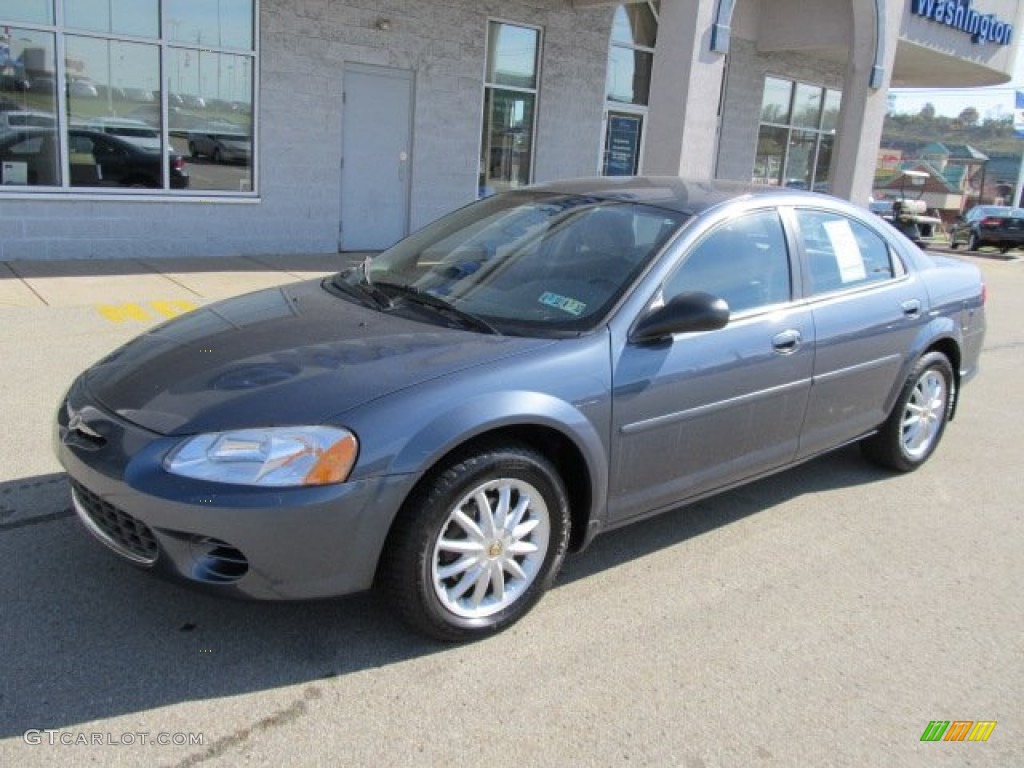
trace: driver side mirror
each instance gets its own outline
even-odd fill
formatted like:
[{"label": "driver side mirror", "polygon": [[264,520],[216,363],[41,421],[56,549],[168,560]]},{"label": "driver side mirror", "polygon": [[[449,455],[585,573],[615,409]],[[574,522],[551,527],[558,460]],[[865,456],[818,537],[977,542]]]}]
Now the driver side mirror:
[{"label": "driver side mirror", "polygon": [[727,325],[730,315],[729,307],[725,300],[704,292],[684,292],[674,297],[664,305],[648,311],[640,317],[630,334],[630,341],[637,343],[644,343],[662,340],[677,333],[684,333],[717,330]]}]

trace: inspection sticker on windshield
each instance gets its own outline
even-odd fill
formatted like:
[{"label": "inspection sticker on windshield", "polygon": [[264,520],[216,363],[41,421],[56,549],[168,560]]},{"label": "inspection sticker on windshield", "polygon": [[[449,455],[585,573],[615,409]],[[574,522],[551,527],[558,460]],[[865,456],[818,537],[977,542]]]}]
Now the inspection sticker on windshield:
[{"label": "inspection sticker on windshield", "polygon": [[826,221],[823,226],[828,237],[832,244],[841,280],[844,284],[864,280],[867,275],[862,253],[848,221],[844,220]]},{"label": "inspection sticker on windshield", "polygon": [[545,292],[539,297],[539,302],[547,306],[554,307],[574,316],[581,316],[586,307],[586,304],[577,300],[559,295],[551,292]]}]

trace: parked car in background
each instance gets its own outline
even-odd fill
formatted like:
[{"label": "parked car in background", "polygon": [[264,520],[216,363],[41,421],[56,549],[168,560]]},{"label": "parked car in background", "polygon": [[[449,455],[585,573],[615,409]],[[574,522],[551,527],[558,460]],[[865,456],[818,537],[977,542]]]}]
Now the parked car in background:
[{"label": "parked car in background", "polygon": [[153,103],[155,100],[153,92],[151,90],[139,88],[122,88],[126,100],[141,103]]},{"label": "parked car in background", "polygon": [[966,245],[967,250],[974,251],[986,246],[995,246],[1004,254],[1012,249],[1024,246],[1024,209],[1005,206],[994,206],[980,205],[973,208],[955,221],[950,230],[950,247],[956,249],[962,244]]},{"label": "parked car in background", "polygon": [[84,79],[73,79],[68,82],[67,89],[67,94],[72,97],[85,98],[93,99],[98,98],[99,93],[95,84],[88,80]]},{"label": "parked car in background", "polygon": [[73,506],[86,529],[129,562],[218,594],[263,599],[315,599],[380,586],[412,628],[445,640],[476,638],[521,619],[552,582],[568,551],[582,549],[595,535],[775,472],[856,440],[870,460],[899,471],[915,470],[932,456],[978,363],[985,332],[984,286],[974,264],[927,254],[863,208],[810,192],[660,178],[601,179],[531,187],[489,197],[442,218],[353,270],[215,303],[159,326],[107,356],[76,379],[57,410],[55,445],[71,480]]},{"label": "parked car in background", "polygon": [[[89,129],[72,127],[68,131],[70,182],[72,186],[138,187],[161,188],[162,163],[160,150],[144,148],[116,136]],[[25,178],[20,183],[35,186],[57,186],[60,182],[60,173],[57,163],[57,135],[55,130],[43,128],[23,128],[3,135],[0,139],[0,160],[18,164],[18,178]],[[175,153],[169,153],[170,188],[180,189],[188,187],[189,179],[183,158]]]},{"label": "parked car in background", "polygon": [[56,126],[56,118],[53,113],[31,110],[14,109],[0,112],[0,133],[32,127],[47,127],[52,128]]},{"label": "parked car in background", "polygon": [[141,148],[160,151],[161,145],[160,131],[143,121],[131,118],[98,118],[88,121],[84,127],[121,138]]},{"label": "parked car in background", "polygon": [[251,155],[251,138],[243,128],[232,123],[205,123],[192,128],[188,133],[188,146],[190,155],[194,158],[207,157],[216,163],[240,162],[247,163]]}]

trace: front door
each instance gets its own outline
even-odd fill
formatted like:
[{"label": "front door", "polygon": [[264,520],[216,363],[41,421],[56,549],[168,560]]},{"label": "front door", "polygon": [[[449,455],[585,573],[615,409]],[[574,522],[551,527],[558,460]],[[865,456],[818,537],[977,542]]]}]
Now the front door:
[{"label": "front door", "polygon": [[720,330],[682,335],[658,344],[627,344],[614,366],[613,427],[617,433],[619,450],[613,461],[609,497],[609,522],[613,525],[632,516],[671,506],[692,497],[784,465],[795,457],[809,392],[814,358],[814,327],[809,308],[792,301],[790,258],[782,225],[775,210],[749,212],[703,237],[661,289],[664,301],[686,291],[705,291],[725,300],[730,306],[731,322]]},{"label": "front door", "polygon": [[347,64],[344,77],[341,204],[341,249],[347,251],[384,249],[408,234],[411,155],[411,128],[413,76],[411,71]]}]

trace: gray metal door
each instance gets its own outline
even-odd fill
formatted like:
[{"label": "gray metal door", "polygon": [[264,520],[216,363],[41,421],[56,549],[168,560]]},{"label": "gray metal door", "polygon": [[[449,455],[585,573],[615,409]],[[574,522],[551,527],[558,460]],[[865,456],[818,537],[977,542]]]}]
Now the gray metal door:
[{"label": "gray metal door", "polygon": [[341,246],[343,250],[375,250],[388,247],[408,233],[411,154],[412,75],[411,71],[347,64],[344,77],[341,201]]}]

